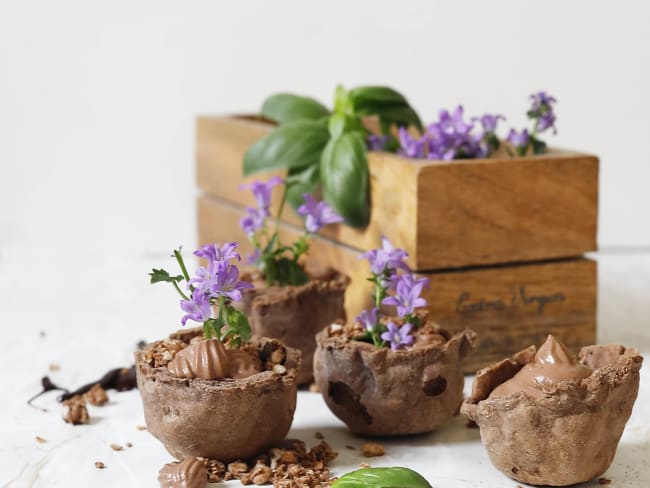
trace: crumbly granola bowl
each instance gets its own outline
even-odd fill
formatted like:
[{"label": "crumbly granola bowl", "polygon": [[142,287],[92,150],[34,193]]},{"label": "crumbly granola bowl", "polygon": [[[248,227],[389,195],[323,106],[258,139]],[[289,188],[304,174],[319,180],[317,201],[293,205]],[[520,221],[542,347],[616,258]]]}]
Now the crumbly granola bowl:
[{"label": "crumbly granola bowl", "polygon": [[300,351],[286,346],[274,339],[255,339],[233,351],[257,354],[261,371],[246,377],[211,380],[183,377],[171,373],[168,367],[179,353],[201,339],[203,329],[195,328],[171,334],[168,340],[156,342],[135,354],[138,386],[143,402],[145,418],[148,430],[159,439],[173,456],[181,460],[187,457],[202,457],[227,461],[252,457],[285,437],[291,425],[296,405],[296,378],[300,365]]},{"label": "crumbly granola bowl", "polygon": [[335,323],[317,335],[317,348],[314,360],[315,380],[327,404],[334,414],[346,423],[349,429],[358,434],[375,436],[416,434],[430,432],[457,413],[463,398],[463,383],[462,360],[472,349],[476,335],[470,331],[463,331],[452,335],[431,322],[427,322],[416,331],[413,347],[403,350],[393,350],[354,339],[361,331],[349,326]]},{"label": "crumbly granola bowl", "polygon": [[289,346],[299,349],[302,353],[301,367],[297,379],[299,386],[313,381],[313,356],[316,348],[315,335],[336,320],[346,318],[344,303],[345,291],[350,281],[348,277],[330,268],[320,270],[309,269],[311,280],[304,284],[295,286],[267,286],[257,273],[243,276],[255,284],[255,288],[244,290],[241,308],[249,318],[254,337],[275,337]]},{"label": "crumbly granola bowl", "polygon": [[583,347],[577,359],[550,335],[548,340],[538,351],[535,345],[477,373],[471,396],[464,402],[461,411],[479,426],[483,443],[494,466],[508,476],[518,481],[535,485],[566,486],[587,481],[604,473],[612,462],[620,439],[638,393],[640,369],[643,359],[635,349],[616,345],[599,345]]}]

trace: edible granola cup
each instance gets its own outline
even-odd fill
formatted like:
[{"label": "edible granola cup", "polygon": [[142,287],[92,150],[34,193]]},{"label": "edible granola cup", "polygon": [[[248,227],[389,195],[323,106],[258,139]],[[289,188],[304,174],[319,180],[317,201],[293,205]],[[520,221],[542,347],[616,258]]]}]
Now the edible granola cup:
[{"label": "edible granola cup", "polygon": [[475,341],[475,333],[468,330],[453,335],[429,322],[426,328],[441,340],[419,343],[416,335],[416,347],[405,350],[395,350],[352,339],[349,334],[341,334],[341,325],[334,324],[317,335],[317,347],[314,359],[314,369],[315,381],[331,411],[346,424],[350,430],[358,434],[373,436],[418,434],[432,431],[446,420],[457,414],[463,398],[464,377],[462,367],[462,360],[471,350]]},{"label": "edible granola cup", "polygon": [[536,348],[532,346],[507,359],[478,372],[474,382],[472,394],[463,404],[461,412],[479,425],[482,441],[494,466],[508,476],[520,482],[537,485],[565,486],[587,481],[603,474],[611,464],[619,441],[637,396],[639,384],[639,372],[643,359],[635,349],[616,345],[582,347],[578,362],[594,371],[584,379],[566,379],[544,390],[538,399],[523,391],[491,396],[493,390],[513,377],[522,368],[534,359]]},{"label": "edible granola cup", "polygon": [[[272,368],[242,379],[230,379],[210,380],[176,377],[169,372],[165,364],[153,363],[147,355],[153,345],[146,349],[135,353],[138,386],[143,402],[145,418],[148,430],[161,441],[168,451],[179,460],[189,457],[202,457],[227,461],[249,458],[284,438],[290,428],[295,410],[297,395],[296,378],[300,365],[300,351],[286,346],[274,339],[262,338],[251,341],[258,349],[262,364],[269,361],[271,353],[279,348],[285,353],[281,363]],[[202,328],[195,328],[170,335],[171,343],[177,345],[179,341],[188,344],[193,337],[202,335]]]}]

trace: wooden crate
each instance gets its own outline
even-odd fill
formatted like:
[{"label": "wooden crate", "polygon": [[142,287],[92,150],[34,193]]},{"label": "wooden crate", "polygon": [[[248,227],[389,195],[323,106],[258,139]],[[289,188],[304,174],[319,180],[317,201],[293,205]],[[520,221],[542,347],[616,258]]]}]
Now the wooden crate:
[{"label": "wooden crate", "polygon": [[[579,256],[596,248],[598,193],[598,159],[594,156],[567,151],[551,150],[548,154],[523,158],[470,160],[448,162],[414,160],[387,153],[371,152],[368,157],[371,182],[372,214],[368,227],[360,231],[343,225],[325,227],[323,236],[356,249],[365,250],[376,247],[382,234],[389,236],[393,243],[409,252],[411,267],[417,271],[545,260]],[[274,126],[248,117],[200,117],[197,122],[197,182],[202,191],[237,205],[253,205],[250,193],[237,190],[244,179],[241,172],[243,155],[251,144],[269,132]],[[289,224],[301,225],[299,218],[288,210],[282,219]],[[270,173],[253,177],[266,178]]]},{"label": "wooden crate", "polygon": [[[575,258],[537,263],[436,271],[419,273],[430,278],[430,287],[424,294],[433,317],[447,328],[454,329],[470,327],[479,334],[479,347],[466,363],[466,372],[472,372],[532,344],[541,344],[548,333],[553,333],[574,350],[595,342],[596,306],[596,263],[588,259]],[[346,295],[346,309],[349,317],[355,317],[361,309],[371,304],[368,283],[365,279],[368,273],[367,263],[359,258],[360,250],[317,236],[312,239],[310,254],[324,264],[346,270],[353,280]],[[200,243],[239,240],[245,253],[252,249],[237,222],[245,212],[242,206],[218,197],[203,194],[198,200],[199,238]],[[302,235],[302,228],[291,224],[282,224],[280,237],[287,242]]]}]

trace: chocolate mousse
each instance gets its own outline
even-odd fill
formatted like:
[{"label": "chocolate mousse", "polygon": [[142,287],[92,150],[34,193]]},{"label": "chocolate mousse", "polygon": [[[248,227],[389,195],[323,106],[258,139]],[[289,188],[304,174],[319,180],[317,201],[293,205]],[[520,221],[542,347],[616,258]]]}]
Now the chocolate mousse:
[{"label": "chocolate mousse", "polygon": [[194,378],[199,378],[207,380],[215,380],[225,378],[229,376],[229,362],[227,353],[222,343],[217,339],[210,339],[197,342],[179,351],[168,364],[167,368],[171,374],[177,377]]},{"label": "chocolate mousse", "polygon": [[191,457],[179,462],[175,462],[167,464],[160,469],[158,478],[161,488],[204,488],[207,483],[207,467],[203,462],[195,458]]},{"label": "chocolate mousse", "polygon": [[552,335],[548,335],[546,342],[539,349],[531,362],[522,367],[514,377],[495,388],[490,394],[489,398],[520,392],[524,392],[538,399],[554,390],[560,382],[568,379],[575,380],[580,380],[592,375],[592,369],[578,362],[573,354]]}]

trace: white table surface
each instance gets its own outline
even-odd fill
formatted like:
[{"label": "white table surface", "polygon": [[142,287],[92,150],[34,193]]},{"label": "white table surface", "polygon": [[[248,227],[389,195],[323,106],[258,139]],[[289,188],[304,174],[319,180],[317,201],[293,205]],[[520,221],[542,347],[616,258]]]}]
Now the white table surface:
[{"label": "white table surface", "polygon": [[[157,470],[172,458],[148,432],[135,430],[144,420],[138,392],[109,392],[110,402],[106,407],[90,407],[91,425],[72,426],[63,422],[54,391],[35,401],[48,412],[26,406],[26,399],[39,390],[40,377],[47,374],[58,384],[75,387],[95,379],[112,367],[130,364],[132,351],[138,340],[160,338],[176,328],[180,312],[172,287],[148,285],[147,273],[151,267],[169,263],[165,256],[111,256],[94,249],[74,258],[40,249],[4,250],[0,256],[0,309],[2,329],[0,371],[0,487],[157,487]],[[464,419],[457,416],[433,434],[385,441],[386,456],[367,460],[343,446],[360,446],[363,440],[348,433],[344,425],[330,413],[318,393],[300,392],[291,436],[316,445],[315,432],[320,431],[340,454],[331,467],[335,474],[346,473],[365,461],[374,466],[404,465],[420,472],[436,487],[468,487],[513,488],[518,484],[493,468],[481,444],[478,431],[466,428]],[[599,254],[599,341],[635,346],[650,358],[650,254]],[[647,362],[642,369],[640,393],[613,463],[605,475],[612,480],[611,487],[650,487],[650,380]],[[132,443],[133,447],[116,453],[108,445]],[[104,461],[106,470],[95,469],[94,461]],[[61,366],[58,372],[47,371],[52,362]],[[43,436],[48,442],[39,445],[34,437]],[[582,486],[599,486],[595,480]]]}]

